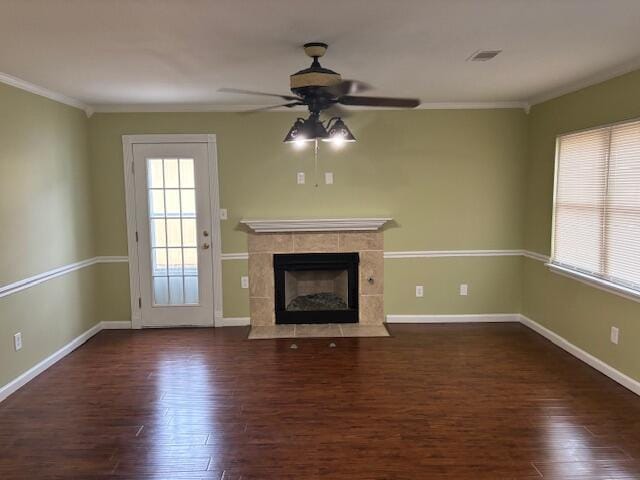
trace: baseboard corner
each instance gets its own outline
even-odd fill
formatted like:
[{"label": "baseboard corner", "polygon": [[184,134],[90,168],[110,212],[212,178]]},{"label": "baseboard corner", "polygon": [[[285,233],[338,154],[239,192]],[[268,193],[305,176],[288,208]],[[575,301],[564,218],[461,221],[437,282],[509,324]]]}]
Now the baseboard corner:
[{"label": "baseboard corner", "polygon": [[520,313],[520,323],[544,337],[559,347],[621,385],[637,395],[640,395],[640,382],[621,372],[603,361],[577,346],[573,344],[563,337],[537,322]]},{"label": "baseboard corner", "polygon": [[223,327],[242,326],[246,326],[250,325],[250,317],[224,317],[216,320],[215,327]]},{"label": "baseboard corner", "polygon": [[99,322],[92,327],[78,336],[62,347],[30,368],[8,383],[0,387],[0,402],[1,402],[56,363],[79,347],[103,329],[102,322]]},{"label": "baseboard corner", "polygon": [[101,329],[105,330],[122,329],[131,329],[132,327],[132,322],[130,321],[104,321],[102,322],[101,323]]}]

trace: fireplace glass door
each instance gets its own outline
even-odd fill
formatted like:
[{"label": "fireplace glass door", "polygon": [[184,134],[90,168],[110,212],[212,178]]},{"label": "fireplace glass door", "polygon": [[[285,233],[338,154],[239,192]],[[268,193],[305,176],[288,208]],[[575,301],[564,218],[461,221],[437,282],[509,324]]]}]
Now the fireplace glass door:
[{"label": "fireplace glass door", "polygon": [[276,323],[354,323],[358,321],[358,267],[359,259],[357,253],[339,253],[335,254],[283,254],[274,256],[275,302]]}]

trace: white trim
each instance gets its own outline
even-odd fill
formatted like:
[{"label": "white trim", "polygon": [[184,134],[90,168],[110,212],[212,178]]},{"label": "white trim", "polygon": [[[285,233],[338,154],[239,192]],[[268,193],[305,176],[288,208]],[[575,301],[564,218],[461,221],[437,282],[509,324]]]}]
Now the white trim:
[{"label": "white trim", "polygon": [[135,178],[133,172],[133,145],[138,144],[189,143],[206,143],[209,166],[209,196],[211,204],[211,248],[213,267],[213,287],[214,291],[213,306],[214,311],[213,326],[217,320],[222,318],[223,307],[221,255],[220,209],[218,175],[216,134],[143,134],[141,135],[122,135],[127,231],[130,286],[130,304],[132,315],[132,328],[142,328],[142,320],[138,300],[141,297],[138,246],[136,239],[137,224],[136,217],[135,188]]},{"label": "white trim", "polygon": [[37,364],[8,383],[0,388],[0,402],[16,391],[30,381],[76,349],[96,334],[102,330],[102,324],[98,323],[85,332],[80,335]]},{"label": "white trim", "polygon": [[527,102],[532,106],[563,96],[606,81],[626,74],[634,71],[640,68],[640,58],[636,58],[613,69],[601,72],[591,76],[549,91],[533,97]]},{"label": "white trim", "polygon": [[546,263],[550,261],[550,257],[536,252],[525,250],[523,250],[523,255],[524,257],[539,261]]},{"label": "white trim", "polygon": [[243,219],[239,222],[257,233],[290,232],[343,231],[373,231],[378,230],[392,218],[346,218],[322,219]]},{"label": "white trim", "polygon": [[100,256],[95,258],[99,260],[95,263],[128,263],[129,259],[128,260],[128,256]]},{"label": "white trim", "polygon": [[0,83],[6,84],[11,86],[49,99],[57,102],[83,110],[88,118],[92,115],[94,111],[91,107],[78,100],[31,83],[16,77],[0,72]]},{"label": "white trim", "polygon": [[110,256],[98,256],[92,258],[69,264],[19,280],[0,287],[0,298],[14,294],[26,289],[36,286],[47,281],[86,267],[101,263],[115,263],[128,261],[128,257]]},{"label": "white trim", "polygon": [[483,323],[506,322],[519,322],[519,314],[499,313],[501,314],[455,314],[425,315],[396,315],[390,314],[386,316],[386,323]]},{"label": "white trim", "polygon": [[216,134],[141,134],[139,135],[123,135],[122,137],[123,143],[132,144],[147,144],[178,143],[216,143]]},{"label": "white trim", "polygon": [[523,250],[433,250],[431,251],[406,251],[384,252],[384,258],[394,259],[395,258],[430,258],[453,257],[484,257],[507,256],[518,256],[523,255]]},{"label": "white trim", "polygon": [[246,326],[250,325],[250,317],[227,317],[223,318],[216,319],[215,327],[227,327],[242,326]]},{"label": "white trim", "polygon": [[248,260],[248,256],[249,256],[248,252],[239,252],[237,253],[224,253],[221,255],[221,259],[224,260]]},{"label": "white trim", "polygon": [[104,321],[100,323],[103,330],[112,330],[131,329],[132,325],[131,321]]},{"label": "white trim", "polygon": [[[259,105],[215,104],[194,104],[102,104],[93,106],[95,112],[106,113],[116,113],[153,112],[157,113],[168,112],[242,112],[272,106],[264,104]],[[443,110],[462,109],[528,109],[528,101],[495,101],[493,102],[423,102],[416,109],[420,110],[428,110],[439,109]],[[366,110],[372,111],[399,110],[394,108],[375,108],[367,107]],[[272,110],[278,112],[290,111],[292,110],[281,106]],[[352,110],[365,110],[365,107],[351,107]]]},{"label": "white trim", "polygon": [[611,293],[636,302],[640,302],[640,292],[591,275],[587,274],[559,265],[552,263],[546,263],[545,265],[554,273],[576,280],[582,283],[606,292]]},{"label": "white trim", "polygon": [[640,396],[640,382],[639,382],[614,368],[601,360],[573,344],[561,336],[524,315],[520,315],[520,322],[524,325],[546,338],[556,345],[605,375]]}]

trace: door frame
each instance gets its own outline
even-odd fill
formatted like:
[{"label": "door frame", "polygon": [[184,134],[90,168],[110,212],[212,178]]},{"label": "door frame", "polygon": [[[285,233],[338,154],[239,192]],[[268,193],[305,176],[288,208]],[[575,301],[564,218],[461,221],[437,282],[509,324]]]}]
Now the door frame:
[{"label": "door frame", "polygon": [[139,329],[143,326],[142,316],[139,302],[141,297],[139,255],[136,234],[138,230],[135,196],[135,190],[133,145],[138,144],[191,143],[206,143],[209,166],[209,180],[211,215],[211,251],[212,257],[214,317],[211,322],[213,326],[221,325],[223,313],[222,294],[222,275],[219,190],[216,135],[212,134],[144,134],[140,135],[122,135],[125,190],[125,197],[129,269],[130,294],[132,328]]}]

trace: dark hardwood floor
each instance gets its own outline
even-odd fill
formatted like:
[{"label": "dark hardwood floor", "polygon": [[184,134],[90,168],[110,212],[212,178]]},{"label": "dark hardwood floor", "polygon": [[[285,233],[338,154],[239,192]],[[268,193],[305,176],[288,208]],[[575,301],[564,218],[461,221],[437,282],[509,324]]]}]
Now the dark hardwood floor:
[{"label": "dark hardwood floor", "polygon": [[468,325],[391,325],[392,338],[350,338],[247,341],[245,328],[132,331],[104,331],[0,404],[0,479],[12,479],[316,479],[606,479],[640,479],[640,398],[518,324]]}]

